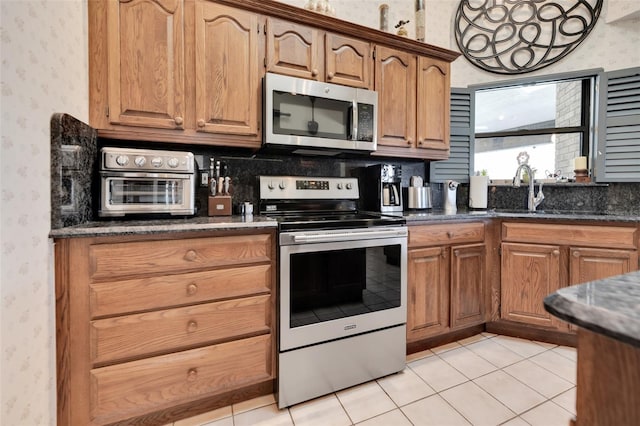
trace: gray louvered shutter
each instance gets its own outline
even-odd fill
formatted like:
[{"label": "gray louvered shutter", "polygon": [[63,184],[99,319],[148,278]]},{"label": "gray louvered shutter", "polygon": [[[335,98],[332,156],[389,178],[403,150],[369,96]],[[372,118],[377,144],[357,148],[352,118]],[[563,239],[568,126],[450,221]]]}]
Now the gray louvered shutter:
[{"label": "gray louvered shutter", "polygon": [[450,156],[448,160],[438,161],[432,161],[430,164],[430,182],[442,182],[447,179],[453,179],[460,182],[469,182],[470,171],[473,170],[473,159],[471,153],[471,147],[474,137],[474,90],[458,88],[451,88],[451,95],[450,124]]},{"label": "gray louvered shutter", "polygon": [[598,128],[598,147],[595,176],[598,182],[640,182],[640,67],[628,69],[603,73],[600,79],[600,95]]}]

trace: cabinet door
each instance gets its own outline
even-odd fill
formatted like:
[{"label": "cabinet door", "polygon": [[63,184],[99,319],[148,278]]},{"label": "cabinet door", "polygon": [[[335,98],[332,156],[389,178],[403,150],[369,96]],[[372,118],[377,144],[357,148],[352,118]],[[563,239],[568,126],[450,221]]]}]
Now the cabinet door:
[{"label": "cabinet door", "polygon": [[449,253],[448,248],[438,247],[410,250],[408,254],[408,293],[407,342],[417,341],[427,337],[433,336],[447,331],[449,327]]},{"label": "cabinet door", "polygon": [[623,274],[637,270],[638,266],[638,255],[636,251],[628,250],[603,249],[593,248],[580,248],[574,247],[570,249],[570,285],[580,284],[590,281],[597,280]]},{"label": "cabinet door", "polygon": [[378,132],[378,145],[403,148],[414,148],[416,125],[416,56],[408,53],[380,46],[376,46],[375,78],[375,89],[379,95]]},{"label": "cabinet door", "polygon": [[558,290],[560,286],[560,247],[553,245],[502,243],[501,290],[501,319],[536,325],[557,328],[566,330],[566,324],[562,323],[544,309],[543,300],[546,296]]},{"label": "cabinet door", "polygon": [[184,120],[184,54],[183,31],[183,3],[179,0],[122,0],[107,2],[108,62],[108,85],[109,121],[114,124],[171,129],[182,128]]},{"label": "cabinet door", "polygon": [[418,57],[417,86],[417,148],[426,149],[432,149],[449,151],[450,104],[450,63],[425,57]]},{"label": "cabinet door", "polygon": [[273,18],[268,18],[267,23],[267,71],[287,75],[314,80],[323,80],[324,66],[322,54],[322,33],[317,29]]},{"label": "cabinet door", "polygon": [[372,47],[370,43],[365,41],[342,36],[335,34],[327,33],[325,40],[326,81],[337,84],[369,89],[373,87],[373,68]]},{"label": "cabinet door", "polygon": [[260,47],[263,37],[259,31],[260,19],[256,14],[208,2],[197,2],[196,7],[196,48],[195,52],[196,74],[196,123],[198,131],[232,135],[244,135],[255,141],[260,139],[259,124],[262,99],[260,88],[262,69],[259,59]]},{"label": "cabinet door", "polygon": [[483,323],[485,312],[485,244],[477,244],[465,246],[452,246],[451,267],[451,327],[463,327]]}]

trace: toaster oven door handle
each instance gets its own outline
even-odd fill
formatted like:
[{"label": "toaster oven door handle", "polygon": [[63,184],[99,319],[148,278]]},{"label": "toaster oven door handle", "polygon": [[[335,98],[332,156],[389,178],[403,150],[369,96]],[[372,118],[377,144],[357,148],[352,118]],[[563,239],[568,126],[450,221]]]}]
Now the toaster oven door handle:
[{"label": "toaster oven door handle", "polygon": [[189,179],[192,175],[192,173],[163,173],[141,172],[101,172],[101,175],[105,178],[126,178],[149,179],[156,179],[154,178],[163,179]]}]

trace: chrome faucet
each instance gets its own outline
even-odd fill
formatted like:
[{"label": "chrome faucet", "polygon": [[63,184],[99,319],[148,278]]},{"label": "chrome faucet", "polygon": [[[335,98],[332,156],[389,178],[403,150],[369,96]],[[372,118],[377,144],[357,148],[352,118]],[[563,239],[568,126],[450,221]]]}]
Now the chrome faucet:
[{"label": "chrome faucet", "polygon": [[538,193],[539,194],[535,195],[534,183],[535,173],[528,164],[524,163],[519,165],[513,180],[513,187],[520,187],[520,175],[523,169],[525,170],[529,177],[528,207],[528,211],[532,212],[536,211],[537,206],[544,200],[544,195],[542,189],[542,182],[539,183],[539,188]]}]

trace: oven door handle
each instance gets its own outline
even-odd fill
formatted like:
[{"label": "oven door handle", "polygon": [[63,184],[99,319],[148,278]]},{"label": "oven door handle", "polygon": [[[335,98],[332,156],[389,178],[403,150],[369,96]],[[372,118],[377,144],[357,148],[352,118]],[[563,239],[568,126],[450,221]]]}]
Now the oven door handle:
[{"label": "oven door handle", "polygon": [[349,241],[369,239],[398,237],[404,237],[407,235],[406,228],[400,228],[402,229],[384,230],[377,230],[373,231],[369,230],[365,231],[337,232],[329,232],[293,235],[293,243],[329,242]]}]

